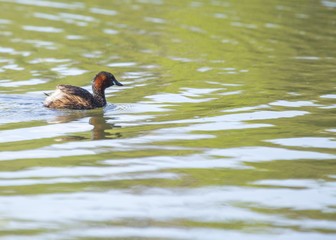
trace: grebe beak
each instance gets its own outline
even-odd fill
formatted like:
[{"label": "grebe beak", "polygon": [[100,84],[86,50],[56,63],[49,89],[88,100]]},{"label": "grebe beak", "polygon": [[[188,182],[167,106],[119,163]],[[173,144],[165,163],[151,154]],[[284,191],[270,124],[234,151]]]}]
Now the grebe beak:
[{"label": "grebe beak", "polygon": [[118,86],[123,86],[123,84],[122,84],[115,79],[113,79],[113,83]]}]

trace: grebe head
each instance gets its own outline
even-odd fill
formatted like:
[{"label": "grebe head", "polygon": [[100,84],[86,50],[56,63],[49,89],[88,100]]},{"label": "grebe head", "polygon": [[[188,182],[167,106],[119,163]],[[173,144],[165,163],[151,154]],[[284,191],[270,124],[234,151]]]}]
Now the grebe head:
[{"label": "grebe head", "polygon": [[114,74],[108,73],[110,72],[100,71],[95,77],[93,81],[93,87],[98,90],[104,90],[109,87],[115,85],[119,86],[123,86],[124,85],[117,81],[113,75]]}]

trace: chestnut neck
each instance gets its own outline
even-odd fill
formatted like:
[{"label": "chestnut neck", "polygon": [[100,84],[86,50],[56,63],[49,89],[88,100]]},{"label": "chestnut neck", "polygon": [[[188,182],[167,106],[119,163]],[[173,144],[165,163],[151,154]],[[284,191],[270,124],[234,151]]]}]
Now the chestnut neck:
[{"label": "chestnut neck", "polygon": [[102,107],[106,105],[105,93],[105,89],[101,87],[99,89],[93,82],[92,86],[94,102],[97,107]]}]

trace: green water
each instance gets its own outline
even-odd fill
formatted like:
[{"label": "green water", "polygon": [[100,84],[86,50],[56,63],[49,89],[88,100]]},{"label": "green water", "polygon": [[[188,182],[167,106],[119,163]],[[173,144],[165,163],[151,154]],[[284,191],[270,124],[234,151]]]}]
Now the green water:
[{"label": "green water", "polygon": [[[336,239],[336,160],[335,121],[336,97],[335,91],[336,61],[336,2],[332,0],[308,0],[172,1],[156,0],[120,1],[86,1],[0,0],[0,239],[188,239],[192,240],[253,239]],[[103,70],[112,72],[125,87],[112,87],[107,90],[108,107],[89,111],[57,111],[43,108],[44,92],[52,92],[57,84],[72,84],[90,89],[90,83],[95,74]]]}]

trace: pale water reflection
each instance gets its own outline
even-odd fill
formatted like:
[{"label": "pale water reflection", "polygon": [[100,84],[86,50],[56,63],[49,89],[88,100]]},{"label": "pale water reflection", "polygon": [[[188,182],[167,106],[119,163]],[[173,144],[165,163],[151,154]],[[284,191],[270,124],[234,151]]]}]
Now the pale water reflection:
[{"label": "pale water reflection", "polygon": [[[336,175],[335,76],[335,1],[310,1],[303,5],[291,0],[280,1],[177,1],[137,0],[125,2],[81,0],[74,2],[35,0],[0,0],[0,54],[0,204],[0,239],[197,239],[201,240],[244,239],[309,239],[316,240],[336,239],[336,197],[334,193]],[[43,108],[44,93],[52,92],[57,84],[70,84],[80,86],[91,91],[91,81],[95,74],[103,70],[112,72],[125,86],[118,88],[109,88],[106,93],[108,104],[105,108],[87,111],[53,110]]]}]

